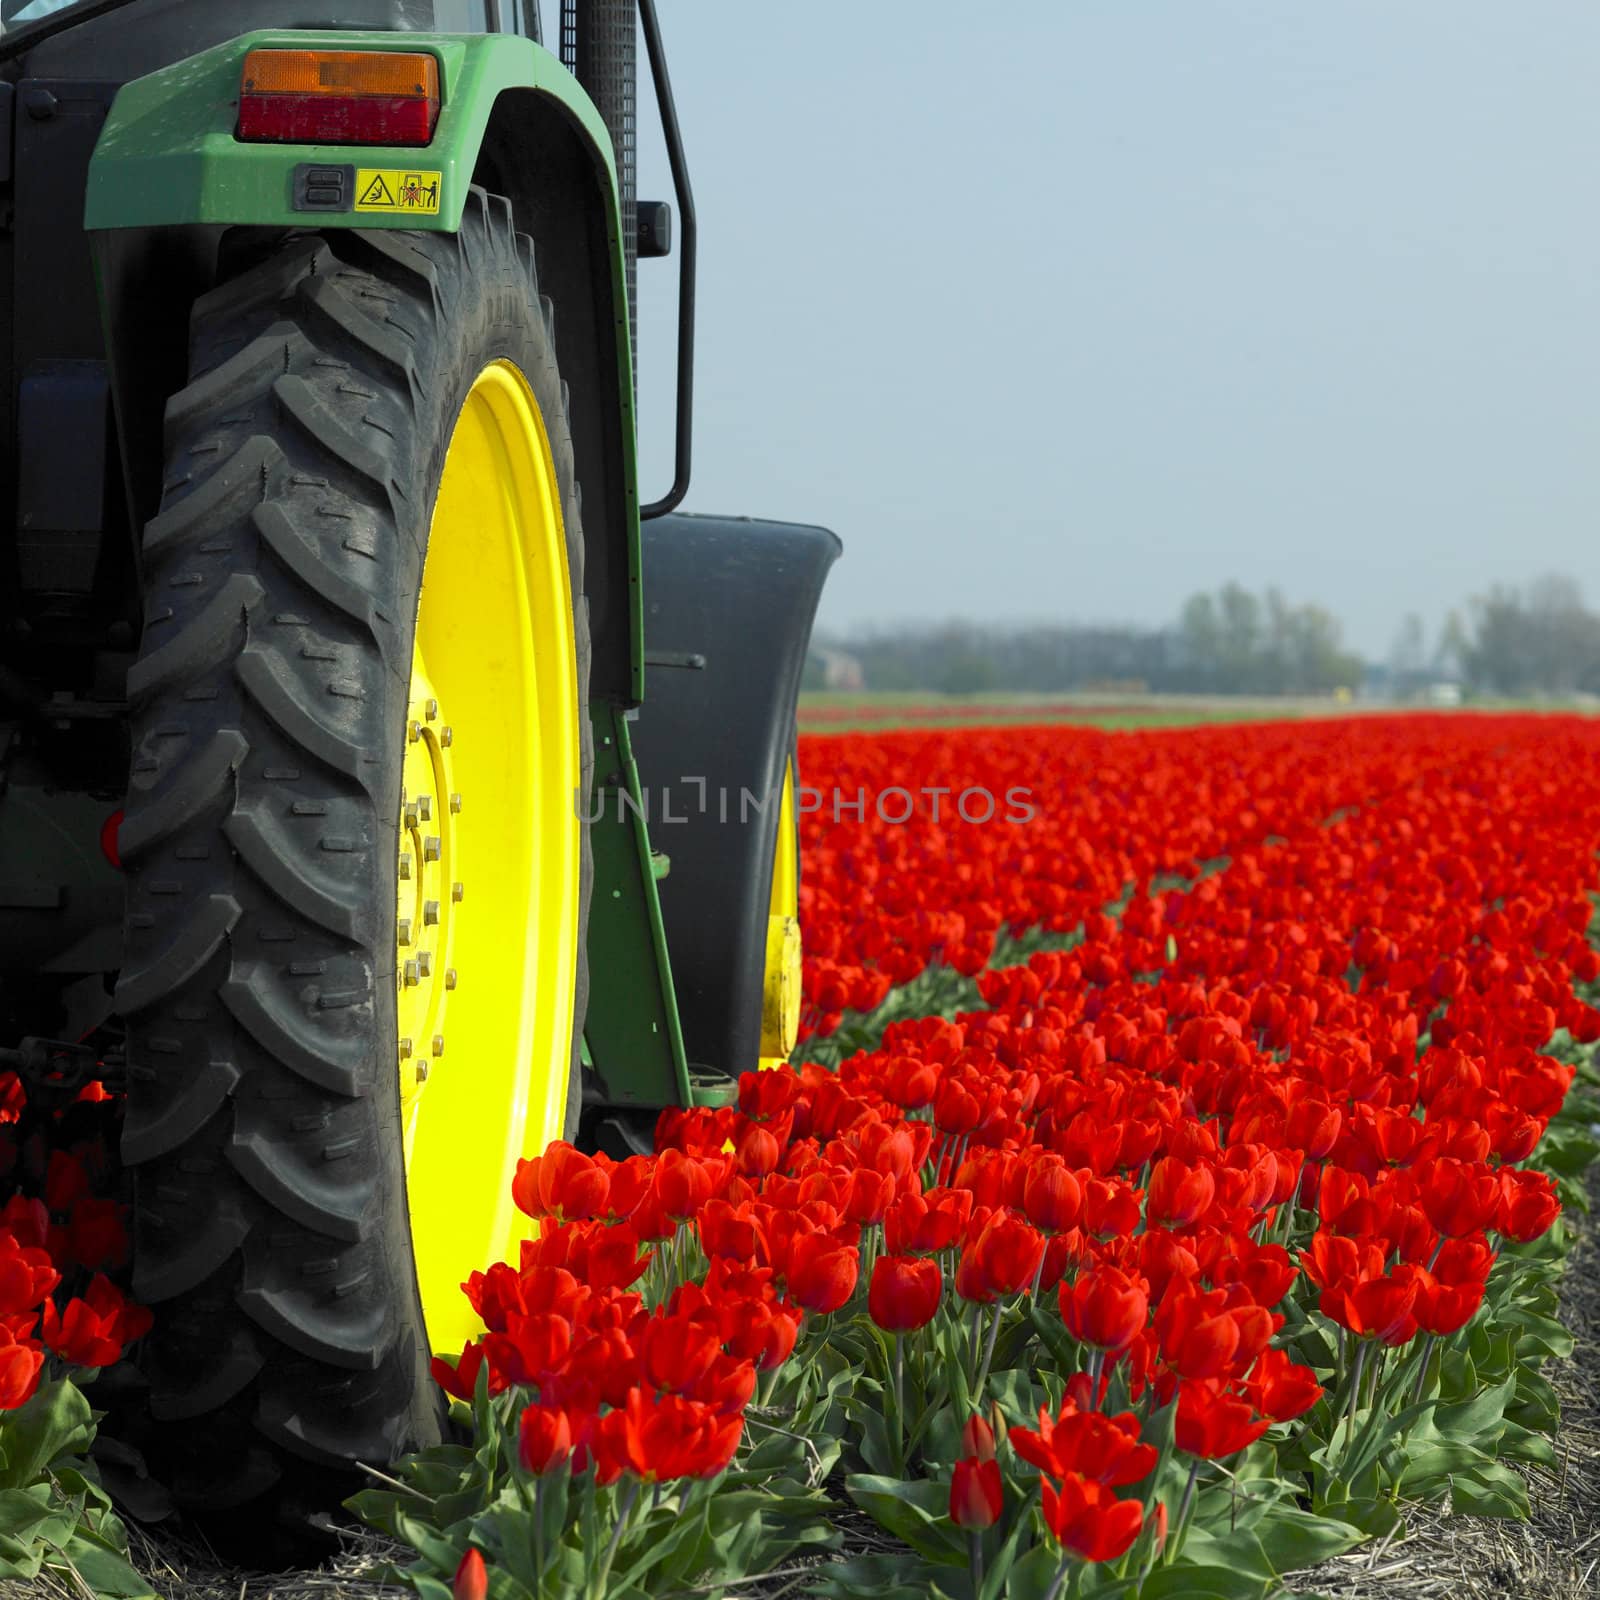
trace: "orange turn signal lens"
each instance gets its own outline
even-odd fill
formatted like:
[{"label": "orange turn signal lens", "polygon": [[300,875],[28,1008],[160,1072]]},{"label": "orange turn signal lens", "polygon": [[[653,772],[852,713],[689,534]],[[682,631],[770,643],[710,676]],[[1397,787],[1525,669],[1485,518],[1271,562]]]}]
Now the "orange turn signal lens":
[{"label": "orange turn signal lens", "polygon": [[239,107],[238,137],[242,140],[354,144],[425,145],[431,140],[441,104],[437,58],[425,52],[368,52],[291,49],[252,49],[244,59]]}]

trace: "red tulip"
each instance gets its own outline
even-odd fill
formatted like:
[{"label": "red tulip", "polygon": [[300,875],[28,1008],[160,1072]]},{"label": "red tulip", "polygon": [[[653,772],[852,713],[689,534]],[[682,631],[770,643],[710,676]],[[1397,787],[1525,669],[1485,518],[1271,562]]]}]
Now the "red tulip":
[{"label": "red tulip", "polygon": [[1417,1270],[1401,1262],[1392,1274],[1358,1281],[1348,1288],[1325,1290],[1319,1303],[1326,1314],[1346,1330],[1359,1336],[1370,1336],[1386,1342],[1404,1342],[1415,1330],[1415,1321],[1411,1314],[1419,1289]]},{"label": "red tulip", "polygon": [[645,1481],[714,1477],[727,1467],[739,1445],[743,1421],[741,1414],[721,1415],[706,1405],[675,1395],[648,1397],[636,1388],[629,1393],[623,1407],[602,1419],[603,1426],[613,1416],[621,1417],[621,1465]]},{"label": "red tulip", "polygon": [[921,1257],[885,1255],[874,1262],[868,1295],[868,1313],[878,1326],[888,1332],[905,1333],[925,1326],[936,1313],[942,1293],[942,1273],[936,1261]]},{"label": "red tulip", "polygon": [[895,1194],[895,1181],[893,1176],[858,1167],[850,1173],[844,1192],[843,1211],[849,1220],[861,1226],[882,1222]]},{"label": "red tulip", "polygon": [[1043,1485],[1043,1511],[1047,1528],[1062,1547],[1087,1562],[1102,1562],[1119,1558],[1133,1544],[1143,1525],[1143,1508],[1138,1500],[1116,1498],[1110,1489],[1097,1481],[1070,1473],[1058,1486],[1047,1479]]},{"label": "red tulip", "polygon": [[82,1299],[74,1298],[69,1303],[64,1314],[58,1314],[54,1300],[47,1300],[43,1311],[41,1335],[45,1344],[70,1365],[88,1368],[101,1368],[113,1365],[121,1358],[122,1348],[114,1317],[101,1317]]},{"label": "red tulip", "polygon": [[960,1237],[972,1214],[973,1198],[969,1191],[936,1188],[922,1194],[912,1190],[900,1195],[884,1214],[885,1244],[892,1254],[933,1253],[950,1248]]},{"label": "red tulip", "polygon": [[1083,1186],[1083,1225],[1086,1231],[1100,1238],[1131,1235],[1141,1220],[1138,1192],[1130,1185],[1120,1180],[1095,1177]]},{"label": "red tulip", "polygon": [[430,1363],[430,1371],[436,1382],[450,1395],[470,1404],[474,1399],[478,1372],[484,1361],[483,1346],[478,1343],[469,1343],[464,1347],[457,1363],[453,1366],[440,1356],[432,1356]]},{"label": "red tulip", "polygon": [[1179,1387],[1175,1437],[1178,1448],[1202,1459],[1219,1460],[1235,1454],[1257,1440],[1270,1424],[1269,1418],[1255,1416],[1249,1403],[1228,1394],[1215,1382],[1203,1380],[1184,1380]]},{"label": "red tulip", "polygon": [[33,1395],[37,1388],[44,1358],[42,1350],[35,1345],[16,1341],[7,1333],[4,1339],[0,1339],[0,1411],[14,1410],[24,1405]]},{"label": "red tulip", "polygon": [[452,1600],[485,1600],[488,1592],[488,1575],[483,1557],[477,1548],[469,1548],[456,1568],[452,1584]]},{"label": "red tulip", "polygon": [[1093,1478],[1114,1489],[1146,1478],[1159,1460],[1155,1447],[1141,1443],[1139,1422],[1131,1411],[1112,1417],[1093,1410],[1079,1410],[1070,1398],[1054,1420],[1042,1405],[1039,1411],[1039,1429],[1011,1428],[1008,1437],[1019,1456],[1039,1467],[1047,1476],[1061,1478],[1073,1473]]},{"label": "red tulip", "polygon": [[998,1463],[992,1456],[986,1460],[970,1457],[957,1461],[953,1471],[949,1507],[950,1518],[956,1526],[969,1530],[982,1530],[992,1526],[999,1518],[1002,1507],[1002,1482]]},{"label": "red tulip", "polygon": [[1560,1201],[1553,1184],[1546,1174],[1534,1171],[1502,1168],[1498,1175],[1499,1200],[1492,1226],[1507,1238],[1519,1243],[1525,1243],[1540,1237],[1549,1230],[1560,1213]]},{"label": "red tulip", "polygon": [[1128,1348],[1145,1327],[1148,1314],[1148,1299],[1144,1283],[1111,1266],[1097,1266],[1080,1276],[1073,1285],[1062,1284],[1058,1290],[1061,1315],[1075,1340],[1117,1354]]},{"label": "red tulip", "polygon": [[1286,1140],[1289,1145],[1302,1151],[1309,1161],[1321,1161],[1331,1151],[1338,1137],[1342,1120],[1341,1111],[1324,1101],[1307,1097],[1299,1099],[1290,1112],[1286,1128]]},{"label": "red tulip", "polygon": [[684,1392],[706,1373],[721,1352],[722,1340],[716,1320],[681,1314],[649,1318],[634,1340],[641,1354],[645,1374],[656,1389],[677,1393]]},{"label": "red tulip", "polygon": [[608,1168],[564,1141],[557,1141],[531,1160],[519,1160],[513,1186],[513,1199],[520,1209],[534,1217],[553,1215],[569,1220],[602,1215],[607,1205],[610,1183]]},{"label": "red tulip", "polygon": [[760,1121],[780,1115],[794,1103],[802,1088],[800,1075],[787,1065],[776,1069],[744,1072],[740,1075],[738,1101],[740,1111],[753,1120]]},{"label": "red tulip", "polygon": [[1150,1222],[1161,1222],[1167,1227],[1186,1227],[1209,1209],[1216,1191],[1216,1181],[1209,1166],[1190,1166],[1171,1155],[1164,1155],[1150,1170],[1150,1181],[1144,1192],[1144,1213]]},{"label": "red tulip", "polygon": [[10,1315],[32,1310],[41,1305],[61,1281],[61,1275],[52,1264],[50,1256],[44,1249],[20,1247],[9,1234],[0,1233],[0,1315]]},{"label": "red tulip", "polygon": [[524,1469],[534,1476],[544,1476],[565,1467],[571,1455],[573,1443],[569,1418],[562,1409],[533,1403],[525,1408],[520,1418],[518,1444],[519,1458]]},{"label": "red tulip", "polygon": [[789,1294],[798,1305],[813,1313],[831,1313],[848,1301],[856,1288],[859,1266],[857,1251],[826,1234],[814,1233],[796,1237],[789,1251],[787,1274]]},{"label": "red tulip", "polygon": [[1432,1225],[1447,1237],[1460,1237],[1480,1232],[1493,1225],[1501,1208],[1501,1190],[1496,1173],[1484,1166],[1440,1156],[1420,1176],[1420,1202]]},{"label": "red tulip", "polygon": [[717,1179],[711,1164],[668,1148],[661,1153],[654,1173],[653,1192],[666,1215],[680,1221],[693,1216],[712,1195]]},{"label": "red tulip", "polygon": [[992,1295],[1005,1297],[1017,1294],[1029,1287],[1042,1261],[1045,1245],[1044,1237],[1026,1222],[1007,1212],[999,1212],[988,1221],[972,1247],[977,1267]]},{"label": "red tulip", "polygon": [[987,1420],[979,1414],[973,1413],[962,1428],[962,1451],[965,1456],[974,1457],[981,1461],[993,1460],[996,1454],[995,1437],[993,1429]]},{"label": "red tulip", "polygon": [[1082,1207],[1082,1192],[1075,1175],[1058,1156],[1047,1155],[1028,1166],[1023,1186],[1022,1205],[1030,1223],[1047,1233],[1055,1235],[1076,1225]]},{"label": "red tulip", "polygon": [[735,1162],[740,1173],[752,1178],[764,1177],[777,1169],[782,1153],[779,1141],[769,1129],[757,1123],[751,1123],[739,1138],[735,1150]]},{"label": "red tulip", "polygon": [[1302,1414],[1316,1404],[1324,1392],[1312,1368],[1295,1364],[1284,1351],[1269,1348],[1262,1351],[1245,1386],[1246,1393],[1252,1405],[1264,1416],[1275,1422],[1284,1422]]}]

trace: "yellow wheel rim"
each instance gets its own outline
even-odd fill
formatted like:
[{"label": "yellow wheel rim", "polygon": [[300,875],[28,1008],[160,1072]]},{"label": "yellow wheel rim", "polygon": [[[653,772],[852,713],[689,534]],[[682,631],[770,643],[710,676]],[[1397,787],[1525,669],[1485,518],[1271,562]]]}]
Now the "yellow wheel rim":
[{"label": "yellow wheel rim", "polygon": [[573,1032],[580,866],[580,825],[574,800],[580,783],[579,715],[572,600],[559,486],[539,407],[521,371],[503,360],[484,368],[466,399],[449,445],[433,515],[419,600],[410,686],[399,835],[396,982],[401,1100],[411,1228],[423,1308],[433,1349],[454,1351],[478,1326],[459,1287],[470,1272],[507,1255],[524,1231],[511,1197],[516,1162],[563,1135]]},{"label": "yellow wheel rim", "polygon": [[801,996],[802,947],[798,918],[799,863],[795,815],[795,769],[792,759],[786,770],[780,806],[770,897],[765,966],[760,1070],[785,1064],[797,1041]]}]

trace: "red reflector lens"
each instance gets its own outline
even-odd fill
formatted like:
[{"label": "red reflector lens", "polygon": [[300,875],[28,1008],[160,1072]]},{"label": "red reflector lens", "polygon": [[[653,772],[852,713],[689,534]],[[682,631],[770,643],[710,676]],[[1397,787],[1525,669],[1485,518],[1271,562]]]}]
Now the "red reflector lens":
[{"label": "red reflector lens", "polygon": [[427,145],[432,139],[440,104],[438,64],[431,54],[417,52],[353,52],[293,50],[255,50],[246,55],[242,74],[237,131],[239,140],[339,144]]},{"label": "red reflector lens", "polygon": [[124,811],[119,809],[107,817],[101,828],[99,841],[104,857],[113,868],[120,870],[122,866],[119,849],[119,836],[124,817]]},{"label": "red reflector lens", "polygon": [[379,145],[424,146],[431,141],[438,106],[431,102],[396,98],[347,99],[324,96],[281,94],[241,98],[237,136],[241,141],[314,143],[334,145]]}]

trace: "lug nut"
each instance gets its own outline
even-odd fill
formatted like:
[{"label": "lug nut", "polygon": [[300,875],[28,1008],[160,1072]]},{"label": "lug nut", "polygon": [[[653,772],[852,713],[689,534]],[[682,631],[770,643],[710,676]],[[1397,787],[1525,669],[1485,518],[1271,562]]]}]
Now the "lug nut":
[{"label": "lug nut", "polygon": [[420,972],[418,960],[409,960],[404,965],[404,980],[407,987],[416,986],[420,980]]},{"label": "lug nut", "polygon": [[445,1040],[443,1035],[435,1034],[432,1040],[432,1053],[434,1057],[440,1057],[444,1054]]},{"label": "lug nut", "polygon": [[421,977],[426,978],[431,977],[432,967],[431,952],[421,952],[416,960]]},{"label": "lug nut", "polygon": [[408,742],[419,742],[421,735],[421,726],[419,722],[413,720],[408,723]]},{"label": "lug nut", "polygon": [[437,719],[439,709],[437,699],[429,698],[425,703],[424,712],[426,720],[433,721]]},{"label": "lug nut", "polygon": [[404,809],[403,826],[408,829],[414,828],[417,824],[419,819],[419,806],[417,802],[407,803]]},{"label": "lug nut", "polygon": [[447,991],[453,991],[457,985],[457,971],[453,968],[447,968],[444,975],[445,987]]},{"label": "lug nut", "polygon": [[399,879],[404,880],[410,880],[412,875],[412,855],[408,852],[402,854],[399,858]]},{"label": "lug nut", "polygon": [[402,918],[398,920],[397,928],[398,942],[402,945],[410,945],[412,937],[412,922],[410,918]]},{"label": "lug nut", "polygon": [[460,882],[455,882],[452,886],[452,901],[456,903],[462,902],[464,898],[464,884]]},{"label": "lug nut", "polygon": [[431,796],[424,795],[419,797],[416,808],[421,821],[431,821],[432,813],[432,801]]},{"label": "lug nut", "polygon": [[412,1040],[408,1037],[402,1037],[399,1041],[399,1054],[402,1059],[408,1057],[412,1051]]},{"label": "lug nut", "polygon": [[423,913],[423,923],[428,926],[437,925],[440,919],[440,905],[438,901],[432,900],[424,902]]},{"label": "lug nut", "polygon": [[427,1080],[429,1069],[427,1062],[419,1059],[415,1065],[415,1073],[418,1084],[422,1084]]},{"label": "lug nut", "polygon": [[449,803],[451,814],[460,813],[462,806],[462,796],[458,793],[451,794]]},{"label": "lug nut", "polygon": [[423,857],[425,862],[437,862],[441,855],[441,839],[437,836],[428,836],[424,838],[423,849]]},{"label": "lug nut", "polygon": [[442,728],[439,741],[442,747],[449,748],[453,743],[453,728],[447,725]]}]

